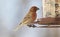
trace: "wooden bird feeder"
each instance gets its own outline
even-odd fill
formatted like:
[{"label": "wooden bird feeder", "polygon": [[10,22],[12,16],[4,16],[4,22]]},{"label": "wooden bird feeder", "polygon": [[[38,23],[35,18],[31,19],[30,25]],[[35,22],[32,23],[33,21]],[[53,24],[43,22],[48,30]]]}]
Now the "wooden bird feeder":
[{"label": "wooden bird feeder", "polygon": [[60,10],[59,12],[60,8],[60,6],[59,6],[60,4],[60,0],[42,0],[43,4],[43,18],[41,18],[37,19],[37,22],[34,22],[40,25],[47,25],[45,26],[38,26],[41,28],[59,28],[60,26]]}]

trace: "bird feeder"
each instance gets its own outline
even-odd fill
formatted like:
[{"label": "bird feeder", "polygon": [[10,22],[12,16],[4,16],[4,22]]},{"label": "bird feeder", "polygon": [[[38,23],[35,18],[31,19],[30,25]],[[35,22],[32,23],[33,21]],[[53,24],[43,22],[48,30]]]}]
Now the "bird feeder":
[{"label": "bird feeder", "polygon": [[34,22],[40,25],[47,25],[45,26],[38,26],[41,28],[59,28],[60,26],[60,0],[45,0],[41,1],[43,2],[43,18],[41,18],[37,19],[37,22]]}]

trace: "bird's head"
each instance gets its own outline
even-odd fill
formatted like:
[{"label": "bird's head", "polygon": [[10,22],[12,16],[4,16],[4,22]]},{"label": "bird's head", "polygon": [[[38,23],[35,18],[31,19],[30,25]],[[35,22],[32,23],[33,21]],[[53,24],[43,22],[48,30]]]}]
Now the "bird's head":
[{"label": "bird's head", "polygon": [[30,9],[30,11],[35,11],[35,13],[38,9],[39,11],[39,8],[35,6],[32,6]]}]

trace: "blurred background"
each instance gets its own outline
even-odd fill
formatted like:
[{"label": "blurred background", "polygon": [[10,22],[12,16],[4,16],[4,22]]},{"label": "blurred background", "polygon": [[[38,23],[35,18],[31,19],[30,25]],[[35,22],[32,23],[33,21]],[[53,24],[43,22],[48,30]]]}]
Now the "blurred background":
[{"label": "blurred background", "polygon": [[0,0],[0,37],[60,37],[60,29],[58,28],[30,28],[26,26],[22,27],[19,31],[15,32],[13,30],[21,21],[22,19],[26,14],[30,8],[32,6],[36,6],[40,8],[39,12],[38,10],[37,13],[38,16],[36,17],[39,18],[43,17],[42,14],[43,10],[42,12],[43,9],[42,8],[43,4],[42,6],[42,0]]}]

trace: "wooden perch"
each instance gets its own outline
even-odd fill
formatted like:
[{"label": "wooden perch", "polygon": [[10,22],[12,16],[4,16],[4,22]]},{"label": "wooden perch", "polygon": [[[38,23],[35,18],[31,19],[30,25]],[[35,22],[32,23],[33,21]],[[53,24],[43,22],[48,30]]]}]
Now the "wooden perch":
[{"label": "wooden perch", "polygon": [[[34,23],[41,25],[47,25],[45,26],[40,26],[36,28],[60,28],[60,18],[59,17],[55,18],[48,17],[46,18],[41,18],[37,20],[38,21],[33,23],[36,24]],[[53,25],[53,26],[52,27],[52,25]],[[56,26],[57,25],[59,26]]]},{"label": "wooden perch", "polygon": [[60,18],[56,17],[58,18],[54,18],[49,17],[45,18],[42,18],[38,19],[36,23],[44,25],[60,25]]}]

